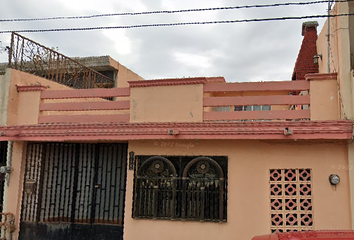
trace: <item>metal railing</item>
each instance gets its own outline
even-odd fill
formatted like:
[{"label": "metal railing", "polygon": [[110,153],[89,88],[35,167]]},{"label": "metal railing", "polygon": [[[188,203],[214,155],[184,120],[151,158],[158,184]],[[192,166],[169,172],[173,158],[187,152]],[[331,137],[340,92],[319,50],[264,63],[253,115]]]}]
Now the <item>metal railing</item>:
[{"label": "metal railing", "polygon": [[54,48],[50,49],[32,40],[13,32],[11,39],[11,46],[9,52],[9,63],[8,67],[33,74],[77,89],[100,88],[109,88],[114,87],[114,80],[111,79],[94,70],[89,68],[70,58],[54,50]]}]

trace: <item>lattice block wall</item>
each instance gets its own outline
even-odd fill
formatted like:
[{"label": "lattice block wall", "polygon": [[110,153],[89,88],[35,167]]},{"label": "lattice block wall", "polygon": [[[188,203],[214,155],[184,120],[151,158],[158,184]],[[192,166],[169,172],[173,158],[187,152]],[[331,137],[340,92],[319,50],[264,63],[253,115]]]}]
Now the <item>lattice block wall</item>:
[{"label": "lattice block wall", "polygon": [[269,174],[270,188],[271,232],[283,232],[307,230],[313,229],[313,216],[312,193],[312,173],[311,169],[271,169]]}]

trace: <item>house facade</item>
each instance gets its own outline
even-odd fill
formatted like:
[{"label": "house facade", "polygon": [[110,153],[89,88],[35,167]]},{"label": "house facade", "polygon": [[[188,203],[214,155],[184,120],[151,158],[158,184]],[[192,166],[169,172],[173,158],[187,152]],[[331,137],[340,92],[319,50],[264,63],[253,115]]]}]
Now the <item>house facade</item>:
[{"label": "house facade", "polygon": [[[12,218],[4,223],[5,237],[15,239],[199,239],[250,239],[254,236],[274,232],[326,229],[352,229],[350,149],[353,129],[353,120],[343,118],[340,101],[343,96],[338,90],[341,73],[320,73],[307,73],[302,81],[227,83],[223,77],[146,80],[132,73],[113,82],[96,77],[86,88],[74,89],[72,76],[44,73],[51,65],[40,68],[36,76],[28,70],[35,68],[19,69],[11,65],[0,78],[2,86],[0,141],[7,142],[6,167],[2,168],[4,173],[4,213],[10,213]],[[77,78],[79,82],[94,74],[83,74]]]}]

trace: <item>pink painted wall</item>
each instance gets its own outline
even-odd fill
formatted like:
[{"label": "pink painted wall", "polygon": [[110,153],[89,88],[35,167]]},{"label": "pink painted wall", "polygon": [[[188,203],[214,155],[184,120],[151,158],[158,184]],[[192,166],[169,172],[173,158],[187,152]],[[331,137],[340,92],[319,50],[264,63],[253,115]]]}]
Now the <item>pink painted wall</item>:
[{"label": "pink painted wall", "polygon": [[337,84],[337,80],[335,77],[334,79],[310,80],[311,90],[310,89],[311,101],[310,107],[311,109],[311,120],[315,121],[318,120],[335,120],[340,119],[340,108],[338,98]]},{"label": "pink painted wall", "polygon": [[21,210],[22,198],[23,186],[23,182],[25,167],[25,162],[26,142],[14,142],[13,146],[12,159],[12,167],[13,171],[11,172],[9,182],[9,186],[5,187],[4,202],[4,212],[9,212],[15,214],[15,225],[16,229],[13,235],[13,239],[17,239],[19,231],[20,218]]},{"label": "pink painted wall", "polygon": [[[133,171],[128,171],[127,180],[126,203],[124,239],[145,240],[157,240],[161,239],[177,240],[184,239],[223,240],[238,239],[247,240],[257,235],[270,233],[269,173],[269,169],[298,168],[311,168],[313,173],[312,190],[313,190],[314,224],[314,229],[350,229],[351,225],[349,195],[348,169],[353,166],[348,166],[347,149],[345,144],[298,142],[290,142],[286,143],[261,141],[234,141],[193,140],[189,141],[129,141],[129,151],[134,151],[136,155],[189,155],[193,156],[202,155],[215,155],[228,156],[228,219],[226,223],[187,222],[166,220],[136,220],[131,217],[133,185]],[[331,173],[339,174],[342,182],[335,188],[329,184],[328,178]],[[180,144],[167,144],[171,142]]]},{"label": "pink painted wall", "polygon": [[[352,30],[353,20],[351,17],[338,17],[329,20],[330,31],[329,35],[330,37],[329,70],[330,73],[338,73],[338,89],[340,92],[341,100],[341,119],[347,118],[352,120],[354,116],[353,99],[353,86],[351,78],[352,78],[352,54],[353,44],[350,37],[352,36],[354,31]],[[326,21],[319,35],[316,43],[317,47],[317,53],[322,55],[322,60],[319,61],[319,73],[328,73],[328,54],[327,49],[328,21]],[[331,15],[340,14],[347,14],[353,11],[353,4],[346,2],[337,2],[331,10]]]},{"label": "pink painted wall", "polygon": [[182,85],[138,87],[131,88],[130,119],[131,122],[203,122],[203,84],[197,84],[195,85]]},{"label": "pink painted wall", "polygon": [[[29,74],[14,70],[11,70],[11,82],[9,94],[7,125],[19,125],[36,124],[39,115],[95,115],[130,114],[130,122],[203,122],[203,110],[208,111],[215,110],[212,108],[203,108],[203,97],[208,95],[203,93],[203,84],[157,86],[131,87],[130,106],[130,110],[96,111],[69,111],[38,112],[40,92],[26,92],[18,93],[16,89],[16,85],[42,85],[47,86],[51,89],[61,90],[70,88],[60,84]],[[322,79],[320,80],[311,80],[311,120],[334,120],[339,118],[339,111],[337,91],[337,83],[335,79]],[[248,92],[226,93],[219,93],[215,95],[219,97],[244,96],[288,95],[286,91],[270,92]],[[108,101],[100,98],[85,99],[66,99],[44,100],[44,102],[55,102]],[[291,107],[288,105],[276,105],[271,107],[272,110],[286,110]],[[128,100],[128,98],[118,98],[115,100]]]},{"label": "pink painted wall", "polygon": [[[129,113],[129,110],[118,110],[86,111],[57,111],[53,112],[45,111],[41,112],[39,111],[40,97],[40,91],[21,92],[17,92],[16,85],[24,86],[41,85],[48,87],[48,90],[70,90],[71,88],[66,86],[34,75],[19,71],[9,69],[11,76],[11,82],[9,91],[9,95],[7,125],[21,125],[38,124],[38,115],[100,115],[121,114],[125,114]],[[106,102],[107,100],[100,98],[82,98],[80,99],[66,99],[44,100],[43,102],[53,103],[66,102],[99,102],[101,101]],[[122,98],[117,98],[117,101],[124,99]]]},{"label": "pink painted wall", "polygon": [[[29,124],[34,123],[33,121],[38,118],[39,95],[35,92],[30,92],[26,93],[20,98],[21,93],[17,92],[16,85],[26,86],[35,85],[41,85],[46,86],[50,89],[56,90],[63,89],[72,89],[64,85],[27,73],[16,70],[10,69],[11,81],[10,85],[9,94],[7,125],[14,125]],[[27,116],[27,118],[23,116]],[[19,114],[17,113],[22,112]]]}]

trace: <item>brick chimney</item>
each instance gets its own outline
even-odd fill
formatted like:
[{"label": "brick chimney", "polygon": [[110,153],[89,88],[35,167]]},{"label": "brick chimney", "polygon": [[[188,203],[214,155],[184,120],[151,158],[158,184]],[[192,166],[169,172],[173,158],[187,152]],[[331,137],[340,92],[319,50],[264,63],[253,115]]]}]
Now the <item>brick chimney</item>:
[{"label": "brick chimney", "polygon": [[305,80],[305,75],[309,73],[318,73],[318,64],[314,64],[313,56],[317,53],[316,45],[317,35],[317,31],[318,21],[310,21],[302,23],[302,33],[303,39],[301,47],[296,61],[292,77],[292,80]]}]

